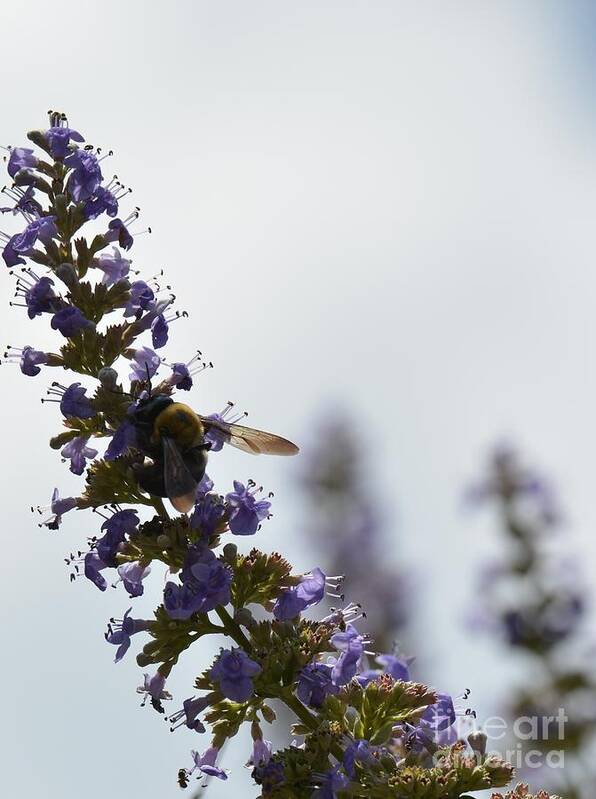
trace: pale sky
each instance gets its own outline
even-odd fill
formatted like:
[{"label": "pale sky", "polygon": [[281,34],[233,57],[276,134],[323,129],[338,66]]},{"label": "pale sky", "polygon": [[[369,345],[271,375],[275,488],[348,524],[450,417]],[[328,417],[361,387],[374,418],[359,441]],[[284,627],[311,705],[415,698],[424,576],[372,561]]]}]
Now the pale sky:
[{"label": "pale sky", "polygon": [[[572,548],[580,547],[588,579],[596,568],[594,487],[596,380],[594,361],[594,212],[596,181],[593,67],[584,45],[590,7],[582,2],[268,2],[56,2],[0,6],[3,73],[2,143],[22,145],[26,129],[45,126],[47,108],[63,109],[91,143],[114,149],[113,170],[130,186],[152,232],[133,247],[134,266],[150,276],[163,267],[191,318],[176,328],[166,355],[184,361],[198,346],[216,365],[190,396],[199,411],[216,411],[230,398],[249,411],[251,422],[304,442],[322,412],[341,405],[353,411],[373,459],[398,553],[414,564],[421,583],[416,596],[427,674],[417,676],[456,694],[470,687],[480,716],[496,714],[507,684],[498,648],[461,629],[477,566],[498,546],[489,518],[462,515],[460,493],[494,438],[510,435],[560,484]],[[134,690],[142,678],[132,653],[117,667],[102,635],[106,620],[129,607],[121,590],[103,595],[82,581],[71,586],[62,558],[98,530],[93,515],[71,515],[57,534],[38,529],[27,508],[47,500],[55,484],[67,494],[79,485],[46,443],[60,427],[55,409],[38,403],[54,372],[33,380],[3,367],[5,473],[0,617],[5,638],[0,676],[5,687],[0,743],[3,754],[3,790],[14,799],[142,796],[157,799],[179,796],[175,774],[205,742],[187,731],[171,735],[156,713],[140,709]],[[225,451],[210,470],[224,492],[233,479],[252,477],[276,492],[274,517],[259,540],[241,543],[279,549],[305,571],[318,561],[305,547],[295,486],[301,463],[259,459]],[[29,321],[15,308],[2,316],[1,342],[51,348],[46,320]],[[234,770],[229,783],[210,787],[210,797],[256,796],[241,765],[250,749],[248,730],[226,763]],[[185,659],[171,685],[181,701],[210,658],[208,648]],[[163,575],[156,569],[138,615],[157,604]],[[7,299],[13,284],[5,272],[2,287]]]}]

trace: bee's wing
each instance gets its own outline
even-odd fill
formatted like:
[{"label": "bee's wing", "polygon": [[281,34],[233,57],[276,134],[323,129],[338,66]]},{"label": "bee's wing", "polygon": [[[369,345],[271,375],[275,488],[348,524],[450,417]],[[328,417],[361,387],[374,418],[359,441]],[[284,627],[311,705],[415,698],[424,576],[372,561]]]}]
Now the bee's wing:
[{"label": "bee's wing", "polygon": [[223,434],[227,443],[248,453],[256,455],[264,454],[288,456],[297,454],[300,450],[296,445],[286,439],[271,433],[235,424],[230,424],[206,417],[200,416],[205,429],[214,428]]},{"label": "bee's wing", "polygon": [[194,506],[197,483],[184,462],[178,446],[171,438],[164,436],[162,442],[164,461],[164,477],[165,489],[168,497],[175,509],[182,513],[188,512]]}]

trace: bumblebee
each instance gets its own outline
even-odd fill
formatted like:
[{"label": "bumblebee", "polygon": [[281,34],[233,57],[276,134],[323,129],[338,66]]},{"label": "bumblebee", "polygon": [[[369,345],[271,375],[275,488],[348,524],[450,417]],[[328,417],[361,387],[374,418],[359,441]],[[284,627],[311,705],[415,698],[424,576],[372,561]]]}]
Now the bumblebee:
[{"label": "bumblebee", "polygon": [[212,431],[225,442],[251,454],[294,455],[300,450],[293,443],[276,435],[215,418],[202,416],[186,405],[175,401],[168,395],[154,395],[140,401],[132,417],[136,435],[136,447],[151,461],[134,466],[139,485],[144,491],[155,496],[167,497],[178,512],[187,513],[194,505],[197,485],[204,475],[211,443],[205,440],[205,434]]}]

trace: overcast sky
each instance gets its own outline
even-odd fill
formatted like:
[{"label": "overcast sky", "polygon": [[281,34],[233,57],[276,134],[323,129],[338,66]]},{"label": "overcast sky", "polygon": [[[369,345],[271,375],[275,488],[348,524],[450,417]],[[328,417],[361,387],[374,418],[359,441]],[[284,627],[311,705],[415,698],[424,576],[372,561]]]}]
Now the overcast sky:
[{"label": "overcast sky", "polygon": [[[345,406],[356,415],[395,537],[395,555],[416,564],[421,586],[416,596],[427,674],[417,676],[456,694],[469,687],[481,716],[497,713],[506,682],[497,648],[461,630],[476,566],[498,547],[490,518],[462,515],[460,495],[493,439],[512,435],[557,481],[563,494],[571,548],[580,547],[589,578],[596,567],[594,486],[596,381],[594,341],[596,158],[591,3],[575,2],[233,2],[54,2],[1,4],[3,110],[0,139],[7,144],[24,144],[24,130],[45,125],[47,108],[63,109],[89,142],[114,149],[113,170],[129,185],[153,233],[134,243],[134,265],[151,275],[163,267],[191,317],[176,328],[167,355],[183,361],[199,346],[217,365],[190,397],[198,410],[211,412],[234,398],[255,423],[306,443],[321,412]],[[47,500],[56,483],[67,494],[79,486],[46,442],[60,428],[55,408],[38,404],[50,375],[31,380],[3,367],[5,463],[1,576],[3,723],[0,728],[4,792],[15,799],[34,796],[62,799],[137,796],[160,799],[178,796],[175,773],[204,742],[182,731],[172,736],[155,713],[138,707],[139,672],[132,655],[116,667],[102,634],[106,620],[129,606],[121,590],[102,595],[89,584],[69,584],[62,557],[98,530],[93,516],[71,515],[58,534],[37,529],[27,507]],[[211,467],[223,492],[234,478],[252,477],[276,492],[275,513],[258,545],[287,553],[302,570],[317,564],[304,545],[296,488],[300,462],[267,460],[226,452]],[[2,342],[51,348],[45,319],[30,324],[16,308],[0,318]],[[233,782],[211,786],[214,799],[243,790],[249,742],[247,734],[230,758]],[[207,648],[185,660],[171,684],[180,700],[209,657]],[[138,614],[156,605],[163,575],[157,570]],[[2,288],[8,300],[12,282],[5,273]]]}]

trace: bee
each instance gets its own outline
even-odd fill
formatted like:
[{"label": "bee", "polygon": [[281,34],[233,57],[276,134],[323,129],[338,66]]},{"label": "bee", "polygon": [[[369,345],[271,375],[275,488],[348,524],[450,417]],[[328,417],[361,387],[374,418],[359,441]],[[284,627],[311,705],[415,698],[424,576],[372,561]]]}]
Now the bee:
[{"label": "bee", "polygon": [[134,466],[138,483],[143,490],[155,496],[167,497],[178,512],[186,513],[194,506],[197,485],[205,474],[208,453],[212,445],[205,438],[206,433],[213,432],[219,439],[250,454],[293,455],[299,451],[295,444],[279,436],[226,421],[222,419],[202,416],[185,404],[176,402],[168,395],[157,394],[140,400],[132,416],[136,437],[136,447],[151,461]]}]

